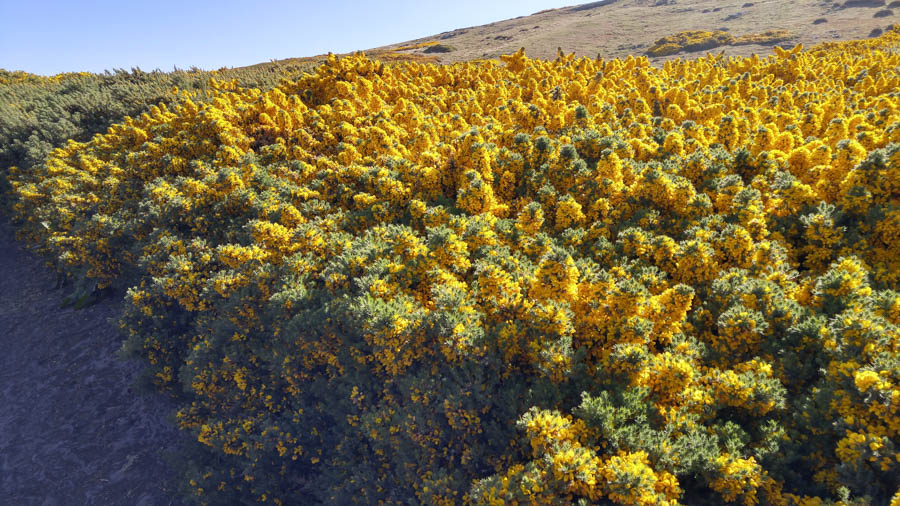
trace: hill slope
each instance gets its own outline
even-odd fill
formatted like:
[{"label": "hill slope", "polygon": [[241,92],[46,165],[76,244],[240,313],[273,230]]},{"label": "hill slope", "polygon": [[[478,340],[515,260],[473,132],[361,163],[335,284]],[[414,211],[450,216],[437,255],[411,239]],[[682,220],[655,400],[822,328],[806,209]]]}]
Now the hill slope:
[{"label": "hill slope", "polygon": [[[539,58],[554,58],[558,48],[579,55],[611,58],[642,54],[659,38],[684,30],[723,30],[737,36],[773,29],[785,29],[797,35],[795,41],[808,46],[817,42],[865,38],[875,29],[883,29],[893,22],[893,16],[875,17],[875,13],[888,9],[884,1],[838,2],[814,0],[767,0],[748,2],[744,0],[605,0],[571,7],[544,11],[532,15],[470,28],[464,28],[380,49],[387,49],[434,41],[455,47],[454,51],[436,54],[439,62],[446,62],[496,57],[524,47],[528,55]],[[723,47],[727,54],[744,55],[769,51],[769,47],[757,45]],[[827,21],[813,24],[819,18]],[[408,52],[424,52],[424,48]]]},{"label": "hill slope", "polygon": [[[547,10],[530,15],[474,27],[462,28],[414,40],[366,50],[367,54],[380,58],[421,60],[445,63],[497,57],[502,54],[511,54],[523,46],[529,56],[544,59],[555,58],[558,48],[582,56],[599,56],[609,59],[643,54],[660,38],[687,30],[722,30],[737,37],[772,30],[787,30],[796,36],[791,41],[777,43],[783,47],[801,43],[808,47],[814,43],[864,38],[891,25],[900,11],[900,2],[880,0],[844,0],[835,2],[816,0],[624,0],[603,0],[564,8]],[[729,55],[769,54],[772,44],[748,44],[715,48]],[[708,49],[652,58],[655,65],[670,58],[704,56]],[[285,63],[319,58],[313,57],[278,61]],[[440,44],[442,48],[434,49],[433,44]]]}]

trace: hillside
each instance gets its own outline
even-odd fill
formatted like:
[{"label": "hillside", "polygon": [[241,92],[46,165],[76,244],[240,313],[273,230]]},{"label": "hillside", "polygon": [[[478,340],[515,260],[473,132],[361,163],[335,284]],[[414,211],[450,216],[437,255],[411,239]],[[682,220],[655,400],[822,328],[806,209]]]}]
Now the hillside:
[{"label": "hillside", "polygon": [[[749,2],[745,0],[603,0],[564,8],[547,10],[530,15],[479,26],[461,28],[427,37],[366,50],[366,54],[379,58],[416,60],[443,63],[496,58],[524,47],[528,56],[543,59],[555,58],[559,47],[566,53],[573,52],[578,56],[600,56],[607,59],[643,54],[660,38],[688,30],[721,30],[738,37],[771,30],[785,30],[796,36],[788,42],[778,42],[782,47],[802,43],[807,48],[816,43],[866,38],[884,31],[895,22],[900,9],[900,1],[862,0],[823,1],[819,0],[760,0]],[[770,54],[772,43],[725,46],[714,49],[729,55]],[[675,57],[690,58],[707,55],[708,49],[650,59],[655,65]],[[277,63],[315,60],[321,57],[282,60]],[[439,44],[449,52],[432,49],[430,45]]]}]

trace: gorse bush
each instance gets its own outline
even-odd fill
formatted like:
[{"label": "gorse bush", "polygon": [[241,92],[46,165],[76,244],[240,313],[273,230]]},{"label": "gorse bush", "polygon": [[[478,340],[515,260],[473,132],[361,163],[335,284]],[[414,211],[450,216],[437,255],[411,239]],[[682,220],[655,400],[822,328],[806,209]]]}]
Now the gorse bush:
[{"label": "gorse bush", "polygon": [[651,56],[665,56],[675,54],[679,52],[685,52],[707,50],[726,45],[730,45],[734,40],[734,36],[722,30],[708,31],[695,30],[693,31],[685,31],[659,39],[647,50],[647,54]]},{"label": "gorse bush", "polygon": [[751,34],[735,37],[735,38],[731,45],[743,45],[758,44],[762,45],[769,44],[773,44],[790,40],[796,37],[789,31],[781,29],[776,29],[772,30],[768,30],[760,33]]},{"label": "gorse bush", "polygon": [[157,106],[85,142],[71,141],[38,166],[12,172],[18,214],[27,236],[73,272],[107,284],[129,286],[121,326],[129,334],[126,350],[147,360],[155,384],[181,401],[176,420],[199,442],[184,471],[184,481],[199,502],[505,504],[609,501],[620,504],[822,504],[838,500],[883,503],[900,499],[900,264],[900,31],[875,39],[783,51],[766,58],[710,57],[652,67],[646,58],[531,60],[520,51],[495,63],[386,65],[359,55],[329,60],[315,72],[266,91],[215,80],[207,100]]},{"label": "gorse bush", "polygon": [[455,51],[455,47],[450,45],[444,44],[435,44],[424,49],[424,53],[447,53]]},{"label": "gorse bush", "polygon": [[262,71],[228,70],[208,72],[199,71],[145,72],[135,69],[129,71],[119,70],[102,74],[80,73],[67,73],[49,77],[43,77],[21,72],[0,71],[0,151],[0,190],[8,190],[6,170],[10,167],[27,168],[42,164],[52,149],[63,146],[67,140],[88,141],[94,134],[103,133],[113,124],[121,122],[127,116],[137,116],[154,106],[161,104],[172,105],[180,100],[180,94],[172,92],[172,87],[193,93],[196,99],[201,99],[208,88],[208,80],[213,76],[237,79],[245,86],[272,88],[284,77],[297,76],[301,67],[279,68],[273,67]]},{"label": "gorse bush", "polygon": [[672,55],[682,52],[708,50],[723,46],[734,45],[767,44],[773,44],[793,39],[794,35],[786,30],[769,30],[761,33],[744,35],[736,37],[722,30],[710,31],[695,30],[691,31],[685,31],[659,39],[647,51],[647,55],[655,57]]}]

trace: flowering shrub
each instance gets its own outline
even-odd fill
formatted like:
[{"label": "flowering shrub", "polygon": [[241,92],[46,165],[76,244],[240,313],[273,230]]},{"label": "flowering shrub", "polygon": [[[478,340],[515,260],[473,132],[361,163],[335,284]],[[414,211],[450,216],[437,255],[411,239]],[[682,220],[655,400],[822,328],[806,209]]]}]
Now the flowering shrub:
[{"label": "flowering shrub", "polygon": [[707,50],[726,45],[730,45],[734,42],[735,38],[727,32],[720,30],[711,31],[695,30],[691,30],[664,37],[656,41],[652,47],[646,51],[649,56],[665,56],[675,54],[679,52],[685,52]]},{"label": "flowering shrub", "polygon": [[553,62],[528,59],[521,51],[494,63],[386,65],[359,55],[330,59],[315,72],[267,91],[216,80],[207,101],[156,107],[86,142],[72,142],[52,152],[45,164],[11,173],[24,235],[60,259],[62,267],[106,285],[126,287],[126,350],[147,360],[154,383],[181,401],[177,422],[198,441],[185,469],[185,481],[199,502],[521,503],[610,502],[621,504],[693,503],[790,504],[856,499],[883,504],[900,492],[900,294],[900,100],[900,31],[876,39],[777,51],[767,59],[710,57],[652,67],[645,57],[600,61],[561,55]]},{"label": "flowering shrub", "polygon": [[763,45],[776,43],[790,40],[794,38],[794,36],[790,31],[782,29],[772,29],[760,33],[737,36],[731,45],[741,45],[758,44]]},{"label": "flowering shrub", "polygon": [[129,72],[119,70],[103,74],[79,73],[65,73],[47,77],[21,72],[11,72],[0,69],[0,145],[0,192],[6,193],[9,189],[7,174],[10,167],[18,167],[24,170],[43,163],[52,149],[63,146],[67,140],[88,141],[96,134],[104,132],[113,124],[122,122],[126,116],[138,116],[150,107],[161,103],[172,105],[180,100],[181,93],[173,93],[173,88],[190,93],[196,100],[205,96],[210,77],[237,79],[245,86],[272,88],[285,76],[297,76],[303,67],[295,66],[281,69],[204,71],[146,72],[135,69]]},{"label": "flowering shrub", "polygon": [[793,34],[786,30],[777,29],[755,34],[751,34],[735,37],[725,31],[720,30],[710,31],[697,30],[685,31],[658,39],[647,51],[647,55],[654,57],[672,55],[682,52],[688,52],[708,50],[727,45],[772,44],[789,40],[794,38]]}]

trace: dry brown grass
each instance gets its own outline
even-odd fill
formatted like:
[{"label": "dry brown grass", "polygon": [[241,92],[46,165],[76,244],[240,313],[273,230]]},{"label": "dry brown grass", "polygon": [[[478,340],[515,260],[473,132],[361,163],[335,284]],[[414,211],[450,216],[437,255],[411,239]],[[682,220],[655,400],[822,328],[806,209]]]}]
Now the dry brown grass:
[{"label": "dry brown grass", "polygon": [[[735,35],[777,31],[797,35],[786,42],[781,38],[748,40],[746,44],[723,46],[714,50],[729,55],[769,54],[773,45],[788,46],[801,43],[808,47],[821,42],[866,38],[876,29],[885,29],[885,19],[873,16],[888,3],[882,0],[849,0],[843,1],[801,0],[679,0],[675,3],[656,0],[603,0],[570,7],[546,10],[527,16],[474,27],[462,28],[423,38],[368,50],[364,53],[389,62],[411,61],[444,63],[496,58],[524,47],[529,56],[548,59],[556,58],[558,48],[580,56],[616,58],[645,54],[657,39],[690,30],[725,31]],[[669,58],[706,56],[707,50],[651,58],[654,64],[660,64]],[[320,62],[324,55],[290,59],[261,65]],[[439,53],[425,50],[438,43],[452,46],[454,51]]]},{"label": "dry brown grass", "polygon": [[[845,6],[843,2],[824,2],[820,0],[682,0],[664,3],[653,0],[608,0],[564,8],[547,10],[528,16],[475,27],[463,28],[384,48],[434,41],[450,43],[456,48],[453,52],[437,54],[437,61],[444,63],[482,58],[495,58],[524,47],[529,56],[550,59],[557,57],[557,48],[583,56],[611,58],[643,54],[658,39],[684,31],[693,30],[725,30],[737,36],[777,30],[797,35],[788,41],[783,38],[763,38],[759,44],[747,39],[745,44],[715,48],[729,55],[769,54],[773,45],[790,45],[801,43],[808,46],[821,42],[865,38],[876,28],[885,29],[884,20],[873,18],[877,8],[862,6]],[[705,55],[706,49],[692,52],[653,58],[654,64],[676,57],[693,57]],[[824,17],[828,22],[813,23]]]}]

